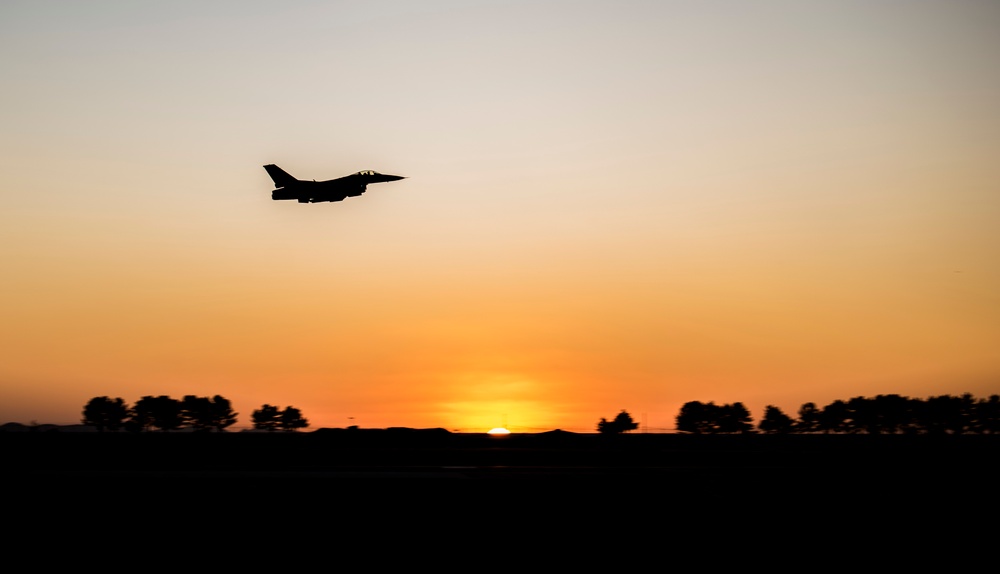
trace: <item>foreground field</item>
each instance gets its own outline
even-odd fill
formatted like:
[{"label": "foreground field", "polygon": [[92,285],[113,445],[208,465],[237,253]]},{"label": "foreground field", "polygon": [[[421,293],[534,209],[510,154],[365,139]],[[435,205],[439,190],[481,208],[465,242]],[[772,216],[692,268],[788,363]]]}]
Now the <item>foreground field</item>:
[{"label": "foreground field", "polygon": [[0,432],[5,471],[9,478],[144,476],[148,477],[275,478],[324,477],[328,479],[425,478],[464,480],[602,480],[657,481],[665,477],[691,477],[699,481],[738,477],[749,484],[779,482],[810,476],[835,482],[846,478],[930,480],[946,479],[976,481],[998,478],[1000,436],[772,435],[723,435],[629,434],[612,436],[561,432],[499,436],[453,433],[440,429],[322,429],[308,433],[138,433]]},{"label": "foreground field", "polygon": [[306,433],[156,433],[0,432],[1,477],[10,502],[8,520],[49,533],[54,524],[85,524],[87,529],[74,531],[97,538],[127,531],[132,520],[185,544],[185,534],[211,524],[230,530],[310,527],[313,536],[350,529],[400,537],[449,538],[462,534],[531,530],[543,536],[557,529],[609,534],[641,530],[661,542],[668,533],[701,543],[725,535],[731,542],[799,538],[838,552],[847,544],[874,544],[886,532],[938,545],[946,539],[959,547],[994,532],[982,529],[982,518],[1000,512],[1000,436],[897,436],[751,435],[699,436],[656,434],[603,435],[556,432],[498,437],[482,434],[454,434],[441,429],[323,429]]}]

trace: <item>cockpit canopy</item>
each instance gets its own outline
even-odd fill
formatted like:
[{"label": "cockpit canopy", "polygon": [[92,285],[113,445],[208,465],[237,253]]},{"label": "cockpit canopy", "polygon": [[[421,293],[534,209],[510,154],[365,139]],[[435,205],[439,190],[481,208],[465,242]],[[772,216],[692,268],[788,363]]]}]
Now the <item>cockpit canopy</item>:
[{"label": "cockpit canopy", "polygon": [[365,175],[369,176],[378,174],[374,171],[372,170],[364,170],[358,172],[357,175]]}]

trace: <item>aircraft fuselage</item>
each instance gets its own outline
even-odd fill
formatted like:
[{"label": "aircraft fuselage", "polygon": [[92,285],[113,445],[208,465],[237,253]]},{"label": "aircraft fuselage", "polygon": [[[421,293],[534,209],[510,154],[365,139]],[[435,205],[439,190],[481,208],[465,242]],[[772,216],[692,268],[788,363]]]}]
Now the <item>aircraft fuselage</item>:
[{"label": "aircraft fuselage", "polygon": [[264,167],[274,182],[275,188],[272,192],[272,200],[295,200],[301,203],[334,202],[350,197],[359,196],[366,192],[368,184],[396,181],[405,178],[401,176],[383,174],[370,170],[365,170],[336,179],[321,181],[300,180],[295,178],[274,164],[269,164]]}]

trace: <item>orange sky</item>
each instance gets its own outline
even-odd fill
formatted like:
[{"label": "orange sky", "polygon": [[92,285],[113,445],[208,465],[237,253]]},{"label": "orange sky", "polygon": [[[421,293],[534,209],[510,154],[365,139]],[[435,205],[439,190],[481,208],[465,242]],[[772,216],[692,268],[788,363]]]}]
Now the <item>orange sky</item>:
[{"label": "orange sky", "polygon": [[[103,2],[84,11],[70,2],[53,11],[29,2],[0,8],[0,70],[8,80],[0,99],[4,208],[0,214],[0,422],[76,424],[91,397],[224,396],[233,402],[243,428],[260,405],[296,406],[317,427],[437,427],[478,433],[503,424],[515,432],[561,429],[589,432],[624,408],[649,431],[669,431],[682,404],[691,400],[745,403],[757,420],[771,403],[794,415],[801,404],[891,393],[917,397],[970,392],[979,397],[1000,393],[1000,116],[1000,5],[980,2],[759,2],[430,2],[417,6],[388,0],[361,4],[180,2],[154,7]],[[331,179],[366,168],[408,177],[338,203],[272,202],[266,162],[304,179]]]}]

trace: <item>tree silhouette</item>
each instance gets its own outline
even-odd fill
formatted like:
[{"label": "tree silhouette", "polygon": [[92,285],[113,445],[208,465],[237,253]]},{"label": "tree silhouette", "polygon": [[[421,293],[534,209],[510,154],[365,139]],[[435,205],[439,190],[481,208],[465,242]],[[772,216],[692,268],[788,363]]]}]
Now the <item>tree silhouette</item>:
[{"label": "tree silhouette", "polygon": [[847,404],[842,400],[836,400],[822,408],[819,417],[819,427],[825,434],[843,432],[848,429],[847,421],[848,417],[848,412]]},{"label": "tree silhouette", "polygon": [[233,410],[230,401],[224,398],[219,395],[215,395],[212,400],[213,422],[216,429],[221,431],[237,422],[238,413]]},{"label": "tree silhouette", "polygon": [[130,412],[131,417],[128,426],[135,431],[143,431],[152,428],[158,428],[164,432],[175,430],[183,426],[184,420],[182,413],[181,402],[168,396],[162,395],[160,396],[143,396],[133,407]]},{"label": "tree silhouette", "polygon": [[813,401],[802,404],[798,413],[798,420],[794,422],[794,432],[805,433],[815,432],[820,430],[820,410]]},{"label": "tree silhouette", "polygon": [[975,402],[971,394],[966,393],[958,397],[945,395],[931,397],[924,401],[921,419],[928,432],[935,434],[963,434],[975,427]]},{"label": "tree silhouette", "polygon": [[[837,399],[821,409],[813,402],[804,403],[799,409],[797,421],[792,419],[774,405],[766,405],[762,419],[756,430],[749,412],[741,402],[721,405],[691,401],[683,405],[676,418],[676,431],[683,433],[706,434],[762,432],[768,434],[795,433],[932,434],[1000,434],[1000,394],[977,400],[970,392],[959,396],[943,395],[917,399],[894,394],[878,395],[874,397],[855,396],[846,401]],[[180,401],[162,395],[143,397],[130,408],[121,398],[94,397],[84,406],[81,422],[101,432],[125,429],[138,432],[159,429],[165,432],[187,427],[199,432],[222,431],[236,423],[238,413],[233,411],[230,401],[218,395],[211,398],[187,395]],[[309,422],[296,407],[281,408],[267,404],[252,413],[253,429],[295,431],[309,426]],[[612,421],[601,417],[596,430],[603,434],[619,434],[635,430],[639,426],[624,408]]]},{"label": "tree silhouette", "polygon": [[744,405],[740,402],[718,406],[714,402],[704,403],[697,401],[691,401],[682,406],[681,410],[676,419],[676,427],[679,432],[698,434],[740,433],[754,433],[751,415]]},{"label": "tree silhouette", "polygon": [[880,395],[871,400],[871,409],[874,419],[871,423],[877,433],[896,434],[902,432],[913,432],[915,428],[916,417],[914,408],[915,400],[896,394]]},{"label": "tree silhouette", "polygon": [[181,412],[184,423],[192,428],[197,432],[222,431],[236,422],[237,413],[233,412],[230,402],[226,399],[218,395],[212,398],[204,397],[197,397],[193,395],[185,395],[181,402]]},{"label": "tree silhouette", "polygon": [[987,399],[981,399],[976,403],[975,410],[975,424],[976,432],[983,434],[996,434],[1000,433],[1000,395],[992,395]]},{"label": "tree silhouette", "polygon": [[691,401],[684,404],[681,409],[675,420],[675,424],[677,431],[685,433],[702,434],[711,433],[715,433],[714,412],[717,407],[712,401],[706,404],[699,401]]},{"label": "tree silhouette", "polygon": [[847,431],[852,434],[864,432],[871,434],[877,434],[879,431],[877,414],[870,399],[860,396],[850,398],[846,403],[846,409],[847,415],[844,420]]},{"label": "tree silhouette", "polygon": [[255,429],[260,430],[273,431],[280,430],[292,432],[309,426],[308,420],[303,417],[299,409],[289,406],[284,409],[268,404],[264,404],[260,409],[253,411],[252,416],[253,425]]},{"label": "tree silhouette", "polygon": [[308,427],[309,423],[307,419],[303,418],[299,409],[289,406],[284,409],[280,414],[279,419],[279,426],[283,431],[293,432],[299,429]]},{"label": "tree silhouette", "polygon": [[[900,434],[1000,434],[1000,394],[977,400],[969,392],[959,396],[945,395],[933,396],[923,400],[895,394],[881,394],[874,397],[856,396],[846,400],[835,400],[821,409],[811,402],[805,403],[799,408],[797,421],[790,419],[776,407],[769,405],[765,408],[764,417],[758,428],[762,432],[770,434],[789,432],[795,433]],[[707,434],[741,432],[753,432],[747,429],[751,419],[742,404],[720,405],[692,401],[683,405],[677,417],[677,432]]]},{"label": "tree silhouette", "polygon": [[784,413],[779,407],[771,405],[766,405],[764,416],[758,426],[761,431],[768,434],[786,434],[792,432],[794,428],[794,423],[793,419]]},{"label": "tree silhouette", "polygon": [[254,429],[259,430],[274,431],[279,428],[280,416],[280,411],[278,407],[268,404],[264,404],[260,409],[253,411],[251,416]]},{"label": "tree silhouette", "polygon": [[716,424],[719,432],[724,433],[754,433],[753,420],[748,410],[740,401],[735,403],[722,405],[717,412],[717,420]]},{"label": "tree silhouette", "polygon": [[598,422],[597,427],[598,432],[604,434],[619,434],[637,429],[639,424],[635,422],[627,411],[622,409],[611,422],[603,418]]},{"label": "tree silhouette", "polygon": [[129,408],[121,398],[111,399],[105,395],[91,399],[84,407],[82,420],[82,424],[94,426],[98,432],[110,431],[116,431],[122,428],[129,415]]}]

